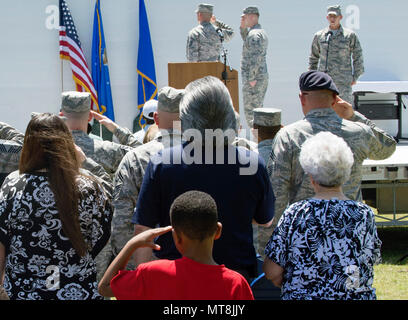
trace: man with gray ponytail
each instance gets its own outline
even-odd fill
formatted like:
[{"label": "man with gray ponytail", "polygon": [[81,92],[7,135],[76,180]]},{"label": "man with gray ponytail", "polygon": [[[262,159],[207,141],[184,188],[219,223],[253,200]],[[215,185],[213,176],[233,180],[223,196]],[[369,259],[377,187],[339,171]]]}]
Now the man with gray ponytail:
[{"label": "man with gray ponytail", "polygon": [[[223,225],[223,236],[214,243],[214,258],[216,262],[241,273],[248,279],[256,276],[257,265],[256,254],[253,244],[252,223],[268,226],[271,224],[274,213],[274,196],[265,166],[256,153],[242,147],[236,147],[232,145],[236,135],[236,119],[230,95],[224,84],[217,78],[209,76],[190,83],[185,89],[185,93],[180,104],[180,113],[181,127],[184,141],[181,145],[166,149],[152,157],[147,167],[132,221],[135,225],[135,234],[159,226],[169,226],[169,209],[175,198],[186,191],[193,190],[203,191],[211,195],[216,201],[220,221]],[[177,259],[181,256],[175,246],[170,234],[165,234],[156,239],[162,250],[155,252],[156,258]],[[135,251],[135,264],[137,265],[150,259],[153,250],[147,248],[140,248]]]}]

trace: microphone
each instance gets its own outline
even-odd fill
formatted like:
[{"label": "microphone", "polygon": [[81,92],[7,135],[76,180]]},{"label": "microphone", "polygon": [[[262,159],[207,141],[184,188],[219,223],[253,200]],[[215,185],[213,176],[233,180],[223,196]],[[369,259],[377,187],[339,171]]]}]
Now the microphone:
[{"label": "microphone", "polygon": [[221,28],[217,28],[216,31],[219,36],[222,42],[224,39],[224,34]]},{"label": "microphone", "polygon": [[328,31],[328,32],[326,36],[326,42],[329,42],[331,37],[333,34],[333,32],[332,31]]},{"label": "microphone", "polygon": [[330,29],[330,32],[329,30],[326,36],[326,41],[328,45],[327,44],[326,59],[326,64],[325,71],[323,72],[327,73],[328,71],[328,67],[329,51],[330,39],[333,34],[333,33]]}]

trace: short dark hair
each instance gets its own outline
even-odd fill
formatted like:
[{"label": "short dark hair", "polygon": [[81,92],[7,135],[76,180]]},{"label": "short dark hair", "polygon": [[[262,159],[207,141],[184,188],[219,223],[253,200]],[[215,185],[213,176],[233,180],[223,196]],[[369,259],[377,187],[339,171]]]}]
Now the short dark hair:
[{"label": "short dark hair", "polygon": [[170,217],[171,223],[176,233],[180,232],[190,239],[202,241],[214,235],[217,229],[217,223],[218,219],[217,206],[215,200],[208,194],[200,191],[193,190],[184,193],[177,197],[172,204],[170,210]]}]

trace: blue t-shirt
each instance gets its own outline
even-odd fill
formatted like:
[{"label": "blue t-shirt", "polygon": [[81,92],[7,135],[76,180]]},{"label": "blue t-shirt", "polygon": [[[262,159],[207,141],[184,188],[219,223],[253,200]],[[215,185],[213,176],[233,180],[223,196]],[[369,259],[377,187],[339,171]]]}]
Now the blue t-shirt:
[{"label": "blue t-shirt", "polygon": [[[141,188],[132,222],[151,228],[170,225],[170,218],[169,213],[171,205],[175,198],[187,191],[194,190],[205,192],[212,196],[217,204],[219,220],[223,226],[221,238],[214,242],[213,256],[216,262],[232,269],[252,269],[256,264],[256,254],[253,243],[252,219],[262,225],[273,219],[275,199],[264,161],[255,153],[241,147],[230,146],[218,149],[213,149],[213,157],[208,157],[209,152],[205,153],[204,147],[200,155],[188,142],[181,145],[163,150],[153,157],[147,167]],[[170,232],[157,238],[155,242],[161,246],[161,250],[154,253],[160,258],[176,259],[181,257],[174,244]],[[249,175],[242,174],[242,170],[254,165],[256,171]],[[230,160],[235,158],[235,164],[228,164],[234,161]],[[215,163],[217,157],[220,164]],[[195,161],[190,160],[196,155]]]}]

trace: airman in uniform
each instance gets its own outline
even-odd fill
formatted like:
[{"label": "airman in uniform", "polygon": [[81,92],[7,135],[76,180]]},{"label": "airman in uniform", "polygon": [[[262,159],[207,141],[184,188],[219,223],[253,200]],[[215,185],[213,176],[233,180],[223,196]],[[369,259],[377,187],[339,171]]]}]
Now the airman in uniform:
[{"label": "airman in uniform", "polygon": [[273,224],[273,229],[277,225],[282,214],[286,207],[292,203],[312,197],[314,192],[309,178],[304,172],[299,162],[299,156],[302,144],[308,138],[322,131],[328,131],[344,139],[352,150],[354,157],[354,162],[349,180],[343,186],[343,193],[352,200],[361,201],[362,164],[365,159],[381,160],[390,157],[396,149],[396,142],[393,137],[378,127],[374,123],[352,108],[351,104],[338,97],[339,91],[329,75],[318,71],[308,71],[301,75],[299,81],[300,92],[299,96],[305,118],[280,129],[273,141],[271,154],[267,166],[268,172],[276,199],[275,204],[275,216]]},{"label": "airman in uniform", "polygon": [[[158,125],[159,131],[153,140],[127,153],[120,164],[114,179],[114,200],[113,198],[114,212],[112,222],[112,228],[111,243],[114,254],[117,255],[126,243],[134,234],[134,226],[131,221],[134,211],[146,168],[151,157],[162,149],[182,143],[182,136],[180,128],[174,128],[174,121],[179,121],[179,105],[185,90],[178,90],[171,87],[165,87],[159,90],[157,110],[154,115],[155,123]],[[127,266],[131,271],[135,266],[131,260]]]},{"label": "airman in uniform", "polygon": [[0,139],[5,140],[9,140],[14,141],[22,145],[24,141],[24,134],[18,130],[6,123],[2,122],[0,122]]},{"label": "airman in uniform", "polygon": [[311,53],[309,59],[309,70],[316,70],[328,73],[335,83],[339,91],[339,95],[341,99],[353,104],[353,100],[352,87],[364,72],[364,65],[362,49],[356,33],[351,30],[342,27],[340,23],[342,16],[341,9],[339,5],[327,7],[327,19],[329,23],[328,27],[317,32],[314,36],[311,48]]},{"label": "airman in uniform", "polygon": [[243,40],[243,46],[241,62],[241,73],[243,85],[242,91],[243,95],[244,110],[247,123],[251,129],[253,126],[253,109],[263,107],[263,103],[267,88],[269,79],[267,67],[266,58],[268,43],[268,37],[266,32],[259,23],[259,9],[253,5],[244,9],[241,18],[240,34]]},{"label": "airman in uniform", "polygon": [[20,156],[24,140],[24,134],[18,130],[6,123],[0,121],[0,187],[4,180],[7,175],[16,170],[18,170]]},{"label": "airman in uniform", "polygon": [[[281,110],[274,108],[256,108],[254,111],[254,115],[253,130],[254,136],[258,142],[256,151],[263,160],[267,164],[271,152],[273,139],[277,133],[281,128]],[[271,227],[255,226],[253,227],[254,233],[254,244],[258,254],[263,258],[265,257],[264,252],[265,247],[270,238],[272,230]]]},{"label": "airman in uniform", "polygon": [[91,98],[89,93],[83,92],[69,91],[62,93],[62,97],[61,114],[67,118],[66,122],[73,136],[76,145],[77,145],[82,149],[86,156],[92,159],[103,167],[108,174],[113,178],[113,177],[120,162],[126,153],[134,148],[110,141],[104,141],[92,139],[87,133],[87,124],[92,118],[92,114],[90,113],[91,105]]},{"label": "airman in uniform", "polygon": [[222,41],[228,42],[233,36],[234,32],[232,28],[217,19],[213,15],[213,5],[209,4],[199,4],[196,12],[199,25],[191,30],[188,35],[186,47],[186,57],[189,62],[214,61],[220,61],[220,57],[222,49]]},{"label": "airman in uniform", "polygon": [[22,149],[22,144],[18,142],[11,140],[6,140],[0,139],[0,187],[5,179],[12,171],[18,170],[19,165],[19,161]]},{"label": "airman in uniform", "polygon": [[257,137],[258,143],[257,151],[264,161],[266,165],[267,163],[271,152],[273,140],[277,133],[282,127],[281,122],[281,109],[271,108],[255,108],[254,111],[254,136]]}]

